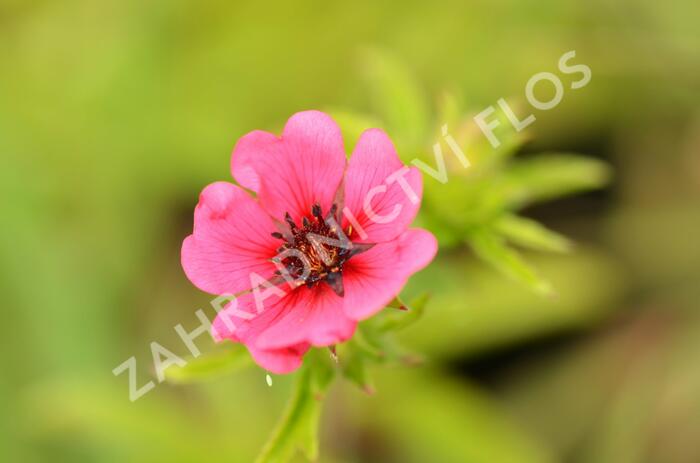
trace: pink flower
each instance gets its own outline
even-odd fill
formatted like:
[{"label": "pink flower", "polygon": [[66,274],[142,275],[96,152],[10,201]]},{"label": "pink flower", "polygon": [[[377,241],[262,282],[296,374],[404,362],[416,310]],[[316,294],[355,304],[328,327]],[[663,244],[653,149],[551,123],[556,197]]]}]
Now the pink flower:
[{"label": "pink flower", "polygon": [[327,346],[342,342],[352,336],[358,322],[378,312],[398,294],[410,276],[427,265],[437,252],[437,243],[432,234],[422,229],[409,228],[420,206],[422,182],[419,170],[402,165],[390,138],[380,129],[369,129],[362,134],[348,162],[340,130],[329,116],[316,110],[294,114],[287,123],[281,137],[262,131],[251,132],[239,140],[233,152],[231,164],[233,176],[240,186],[218,181],[205,188],[195,209],[193,234],[183,240],[182,265],[189,279],[201,290],[217,295],[234,294],[238,297],[219,312],[212,326],[212,333],[216,340],[230,339],[244,344],[258,364],[273,373],[288,373],[299,367],[309,346]]}]

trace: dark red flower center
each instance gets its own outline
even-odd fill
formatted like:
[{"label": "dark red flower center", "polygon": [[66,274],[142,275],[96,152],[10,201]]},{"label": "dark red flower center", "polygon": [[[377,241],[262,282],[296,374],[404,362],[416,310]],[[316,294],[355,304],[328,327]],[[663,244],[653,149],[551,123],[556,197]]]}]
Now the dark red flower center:
[{"label": "dark red flower center", "polygon": [[[344,265],[353,255],[367,249],[366,245],[353,244],[348,237],[351,231],[343,232],[339,226],[340,218],[337,214],[338,209],[337,205],[333,204],[324,219],[320,205],[316,204],[311,208],[311,215],[302,217],[301,224],[295,223],[288,212],[285,217],[286,225],[282,232],[273,232],[272,236],[284,241],[281,247],[277,249],[278,256],[273,260],[284,267],[288,276],[296,281],[305,283],[307,287],[313,287],[320,282],[326,282],[340,297],[344,295],[342,275]],[[278,276],[283,272],[277,271]]]}]

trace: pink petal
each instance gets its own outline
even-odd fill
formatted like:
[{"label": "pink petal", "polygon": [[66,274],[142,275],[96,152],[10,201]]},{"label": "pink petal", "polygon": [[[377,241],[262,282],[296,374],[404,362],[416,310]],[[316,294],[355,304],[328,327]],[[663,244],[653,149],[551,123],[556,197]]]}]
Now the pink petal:
[{"label": "pink petal", "polygon": [[286,308],[285,304],[280,304],[280,297],[275,294],[267,295],[264,288],[259,294],[261,305],[258,311],[255,301],[255,293],[249,292],[232,299],[217,315],[212,325],[212,336],[217,342],[224,339],[228,339],[248,344],[253,344],[257,337],[279,318],[283,315]]},{"label": "pink petal", "polygon": [[299,221],[301,217],[310,215],[310,207],[317,201],[326,212],[331,204],[343,176],[346,160],[343,142],[339,126],[327,115],[318,111],[307,111],[294,114],[288,121],[280,139],[269,133],[259,131],[251,132],[239,140],[234,149],[232,157],[232,175],[243,186],[257,192],[260,203],[273,217],[283,221],[285,213],[289,212],[294,220]]},{"label": "pink petal", "polygon": [[[361,135],[350,159],[345,182],[345,205],[354,216],[366,234],[365,237],[356,227],[351,236],[352,241],[372,243],[389,241],[397,237],[408,227],[415,217],[420,206],[420,199],[422,195],[422,181],[420,173],[415,167],[407,168],[400,160],[393,144],[387,135],[380,129],[368,129]],[[346,215],[342,228],[346,229],[349,222]]]},{"label": "pink petal", "polygon": [[293,291],[278,303],[283,306],[280,316],[257,338],[256,347],[266,349],[277,348],[307,342],[315,346],[326,346],[338,343],[348,339],[352,336],[356,327],[356,322],[348,318],[343,310],[343,298],[338,296],[323,282],[311,288],[301,286]]},{"label": "pink petal", "polygon": [[269,234],[276,229],[273,222],[253,198],[240,188],[227,182],[217,182],[207,186],[202,192],[194,216],[194,232],[183,241],[181,260],[184,271],[193,284],[202,290],[214,294],[232,294],[251,288],[250,274],[254,272],[266,279],[272,276],[276,266],[269,261],[275,254],[279,242]]},{"label": "pink petal", "polygon": [[[300,343],[273,349],[259,349],[255,344],[258,337],[280,314],[281,305],[272,305],[270,310],[264,310],[258,314],[255,308],[254,297],[252,293],[247,293],[230,302],[223,310],[218,313],[212,325],[212,336],[218,342],[228,339],[234,342],[240,342],[244,344],[257,364],[270,372],[278,374],[284,374],[295,370],[302,364],[303,356],[310,347],[309,343]],[[279,301],[273,295],[270,300]]]},{"label": "pink petal", "polygon": [[281,140],[273,134],[259,130],[247,134],[238,140],[235,146],[231,160],[232,177],[242,186],[258,193],[260,189],[260,178],[256,170],[257,162],[258,158],[273,158],[284,149]]},{"label": "pink petal", "polygon": [[282,372],[286,368],[295,369],[301,361],[301,357],[311,345],[324,346],[339,343],[351,337],[356,326],[356,322],[349,319],[343,311],[343,301],[324,284],[320,284],[311,289],[304,286],[288,292],[283,297],[263,295],[261,311],[256,310],[255,297],[252,293],[244,294],[233,301],[220,311],[213,323],[212,335],[217,342],[226,339],[243,343],[247,347],[258,364],[273,372]]},{"label": "pink petal", "polygon": [[430,263],[437,252],[437,241],[430,232],[420,229],[409,229],[393,241],[377,244],[367,251],[351,258],[344,266],[343,277],[345,290],[344,303],[344,311],[352,320],[362,320],[371,316],[386,306],[401,290],[410,276]]},{"label": "pink petal", "polygon": [[246,346],[254,360],[258,365],[274,374],[285,374],[290,373],[299,368],[303,361],[303,356],[309,349],[309,344],[300,344],[293,346],[279,349],[269,350],[261,350],[249,345]]}]

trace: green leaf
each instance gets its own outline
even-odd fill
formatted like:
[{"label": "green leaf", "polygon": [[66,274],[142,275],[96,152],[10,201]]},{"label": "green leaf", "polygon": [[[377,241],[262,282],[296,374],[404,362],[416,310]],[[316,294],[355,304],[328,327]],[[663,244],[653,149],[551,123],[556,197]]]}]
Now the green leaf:
[{"label": "green leaf", "polygon": [[478,257],[505,275],[523,284],[536,293],[542,295],[551,295],[553,290],[549,282],[541,278],[537,274],[521,257],[516,251],[508,247],[502,238],[490,230],[484,229],[476,229],[470,233],[468,240]]},{"label": "green leaf", "polygon": [[385,359],[385,354],[382,343],[381,334],[377,329],[374,319],[372,318],[361,323],[352,338],[352,347],[362,351],[366,357],[375,362],[383,362]]},{"label": "green leaf", "polygon": [[608,183],[611,177],[611,170],[607,164],[598,160],[570,154],[544,154],[531,159],[512,163],[506,170],[495,184],[494,191],[501,198],[508,208],[520,208],[526,205],[583,191],[599,188]]},{"label": "green leaf", "polygon": [[330,363],[329,359],[318,350],[314,349],[306,355],[304,366],[298,375],[296,388],[284,414],[257,459],[255,463],[283,463],[289,461],[298,449],[302,450],[306,457],[310,460],[315,460],[318,456],[318,430],[323,397],[334,376],[334,370]]},{"label": "green leaf", "polygon": [[[353,338],[356,347],[360,349],[365,355],[368,360],[374,363],[400,363],[406,365],[413,365],[422,362],[423,358],[422,356],[407,350],[397,342],[392,332],[387,331],[382,317],[376,316],[363,322],[359,325]],[[407,315],[409,312],[401,312]]]},{"label": "green leaf", "polygon": [[377,362],[377,357],[370,354],[362,347],[358,345],[354,337],[344,345],[342,360],[342,370],[343,376],[360,387],[362,389],[369,394],[374,393],[374,386],[368,371],[369,364]]},{"label": "green leaf", "polygon": [[398,330],[407,327],[421,318],[424,312],[424,309],[429,299],[429,294],[423,293],[412,300],[408,306],[397,296],[387,307],[399,310],[385,310],[378,314],[377,321],[377,331],[384,332]]},{"label": "green leaf", "polygon": [[[374,393],[374,386],[369,371],[370,365],[392,363],[412,366],[423,362],[423,357],[405,349],[397,342],[391,332],[387,331],[384,326],[384,319],[375,324],[371,319],[360,324],[353,338],[346,343],[342,345],[342,353],[340,362],[342,366],[342,373],[346,378],[357,385],[368,394]],[[427,300],[427,296],[419,298],[422,305]],[[415,311],[422,311],[421,306]],[[402,314],[408,315],[409,311]]]},{"label": "green leaf", "polygon": [[428,126],[429,114],[427,99],[409,71],[397,60],[388,54],[375,49],[369,49],[363,55],[363,67],[368,86],[372,95],[375,108],[399,145],[399,153],[403,156],[413,156],[409,151],[415,150],[423,144]]},{"label": "green leaf", "polygon": [[512,243],[518,245],[534,250],[554,252],[566,252],[570,251],[572,244],[570,240],[564,236],[547,228],[536,221],[510,214],[507,214],[497,219],[494,224],[495,230]]},{"label": "green leaf", "polygon": [[247,351],[243,346],[230,343],[226,343],[222,348],[209,353],[205,353],[196,358],[192,357],[187,358],[187,364],[182,367],[174,365],[165,370],[165,378],[169,381],[176,383],[186,383],[211,380],[216,379],[251,365],[253,364]]}]

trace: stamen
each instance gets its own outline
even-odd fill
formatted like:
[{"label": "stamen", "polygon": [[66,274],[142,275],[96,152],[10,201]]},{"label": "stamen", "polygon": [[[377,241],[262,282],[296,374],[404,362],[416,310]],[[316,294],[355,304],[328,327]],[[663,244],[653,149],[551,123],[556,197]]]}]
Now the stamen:
[{"label": "stamen", "polygon": [[335,215],[338,209],[338,208],[337,204],[333,203],[326,217],[326,220],[333,218],[335,219]]},{"label": "stamen", "polygon": [[306,216],[301,218],[301,227],[297,226],[289,213],[285,213],[285,220],[289,227],[290,232],[273,232],[272,236],[279,239],[284,239],[285,243],[278,249],[278,253],[293,250],[297,253],[285,253],[285,257],[279,259],[289,275],[297,281],[299,286],[305,284],[310,289],[320,282],[326,282],[338,296],[343,297],[344,291],[342,276],[343,267],[346,261],[354,255],[367,249],[372,246],[361,244],[348,248],[335,246],[318,240],[323,237],[328,238],[331,242],[341,238],[337,224],[339,217],[335,217],[339,209],[337,203],[331,206],[324,221],[321,206],[316,202],[311,208],[311,214],[314,219]]},{"label": "stamen", "polygon": [[295,223],[292,219],[290,214],[287,212],[285,215],[285,220],[288,224],[289,225],[292,232],[293,232],[298,229]]}]

